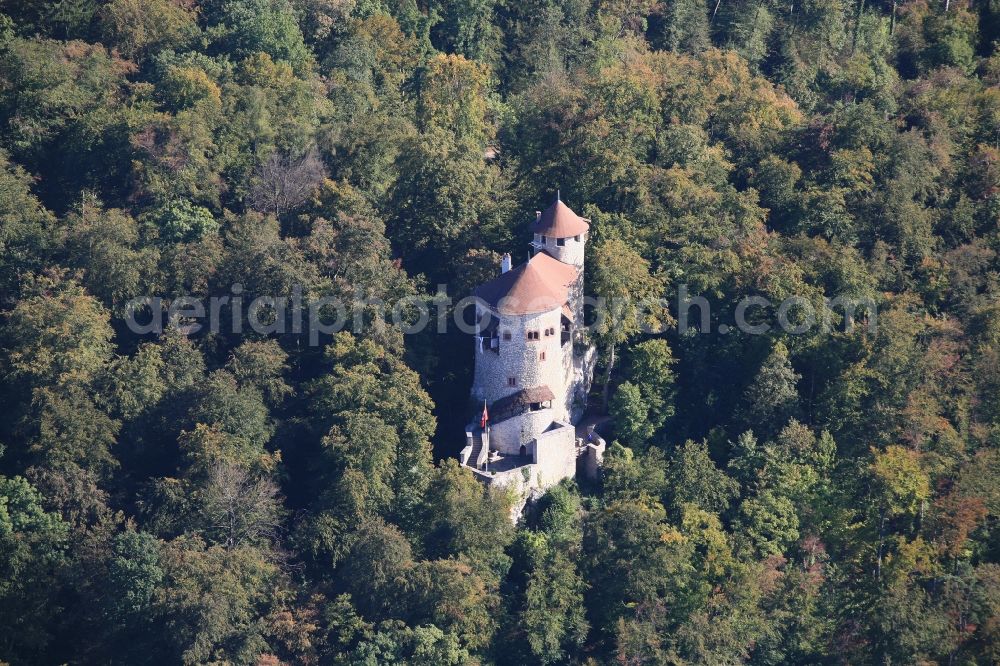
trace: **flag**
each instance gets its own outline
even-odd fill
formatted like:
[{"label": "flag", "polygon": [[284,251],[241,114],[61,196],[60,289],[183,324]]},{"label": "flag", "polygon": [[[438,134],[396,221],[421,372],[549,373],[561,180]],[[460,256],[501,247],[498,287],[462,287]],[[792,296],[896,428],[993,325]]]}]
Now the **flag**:
[{"label": "flag", "polygon": [[486,428],[489,419],[486,402],[484,399],[484,406],[483,411],[481,417],[481,421],[480,425],[482,429]]}]

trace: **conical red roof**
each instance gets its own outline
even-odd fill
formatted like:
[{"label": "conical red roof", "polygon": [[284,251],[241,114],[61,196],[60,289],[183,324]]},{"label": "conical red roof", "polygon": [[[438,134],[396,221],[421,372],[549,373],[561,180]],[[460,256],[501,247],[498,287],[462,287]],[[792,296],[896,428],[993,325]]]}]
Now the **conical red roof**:
[{"label": "conical red roof", "polygon": [[568,238],[586,233],[589,229],[588,220],[579,216],[558,198],[557,200],[541,214],[532,226],[533,233],[555,238]]}]

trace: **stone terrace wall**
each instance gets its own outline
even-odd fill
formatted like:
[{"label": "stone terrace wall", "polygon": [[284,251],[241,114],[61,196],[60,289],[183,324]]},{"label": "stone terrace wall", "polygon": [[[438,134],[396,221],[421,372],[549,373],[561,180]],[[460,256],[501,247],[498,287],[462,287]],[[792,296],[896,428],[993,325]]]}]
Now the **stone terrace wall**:
[{"label": "stone terrace wall", "polygon": [[573,425],[567,421],[553,423],[548,430],[538,436],[530,449],[538,467],[539,487],[548,488],[565,478],[572,478],[576,471],[576,448],[575,429]]}]

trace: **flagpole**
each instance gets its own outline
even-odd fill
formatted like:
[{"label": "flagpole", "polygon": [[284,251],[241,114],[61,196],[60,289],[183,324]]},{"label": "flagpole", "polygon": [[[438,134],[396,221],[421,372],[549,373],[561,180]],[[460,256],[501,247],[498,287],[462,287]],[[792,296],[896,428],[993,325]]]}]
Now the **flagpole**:
[{"label": "flagpole", "polygon": [[485,471],[488,476],[489,470],[489,460],[490,456],[489,451],[489,419],[487,407],[487,402],[484,398],[484,406],[482,418],[482,424],[484,432],[484,441],[486,448],[486,452]]}]

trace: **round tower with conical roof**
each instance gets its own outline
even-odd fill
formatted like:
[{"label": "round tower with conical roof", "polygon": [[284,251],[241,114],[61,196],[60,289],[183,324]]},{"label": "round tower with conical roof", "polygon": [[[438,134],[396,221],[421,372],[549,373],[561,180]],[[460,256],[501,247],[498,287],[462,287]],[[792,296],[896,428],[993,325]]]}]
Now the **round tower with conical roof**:
[{"label": "round tower with conical roof", "polygon": [[585,250],[590,221],[578,215],[562,201],[558,193],[556,199],[545,211],[536,211],[536,219],[532,226],[533,240],[531,244],[535,253],[543,252],[563,263],[574,266],[577,270],[577,279],[570,291],[570,306],[574,316],[574,328],[583,322],[583,285]]},{"label": "round tower with conical roof", "polygon": [[491,403],[529,389],[544,386],[554,394],[557,407],[555,418],[568,419],[568,411],[564,410],[568,390],[563,360],[570,353],[569,322],[564,309],[570,304],[570,292],[578,277],[576,269],[541,252],[524,264],[511,269],[504,260],[500,276],[474,290],[478,299],[477,314],[480,325],[477,335],[475,376],[472,394],[475,401],[484,400]]},{"label": "round tower with conical roof", "polygon": [[536,212],[536,219],[532,226],[533,237],[532,246],[536,252],[543,251],[560,261],[582,269],[584,261],[584,252],[590,221],[579,216],[557,196],[557,200],[545,210]]}]

